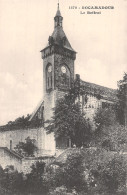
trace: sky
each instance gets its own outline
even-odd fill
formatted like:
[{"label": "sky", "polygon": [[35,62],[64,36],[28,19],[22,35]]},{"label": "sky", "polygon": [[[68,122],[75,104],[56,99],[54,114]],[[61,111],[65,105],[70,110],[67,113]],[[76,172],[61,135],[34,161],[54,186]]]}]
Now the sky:
[{"label": "sky", "polygon": [[[43,62],[40,51],[48,44],[48,37],[52,34],[54,27],[54,18],[57,8],[57,0],[0,0],[0,125],[4,125],[9,121],[14,120],[18,117],[32,113],[40,101],[43,97]],[[117,81],[123,78],[123,73],[127,71],[127,0],[60,0],[60,10],[63,17],[63,28],[73,48],[77,53],[77,57],[75,63],[75,74],[80,74],[81,79],[112,88],[117,88]],[[81,11],[85,12],[89,10],[81,10],[82,6],[114,6],[114,10],[102,10],[102,14],[80,14]],[[77,6],[79,9],[69,9],[69,6]]]}]

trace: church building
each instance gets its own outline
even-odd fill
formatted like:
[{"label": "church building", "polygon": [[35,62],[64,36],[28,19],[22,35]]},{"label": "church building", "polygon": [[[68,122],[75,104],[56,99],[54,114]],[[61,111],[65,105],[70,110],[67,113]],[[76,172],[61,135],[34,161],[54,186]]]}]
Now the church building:
[{"label": "church building", "polygon": [[[76,51],[72,47],[63,29],[63,18],[60,11],[58,3],[57,11],[54,20],[54,29],[52,35],[50,35],[47,41],[47,46],[41,50],[41,55],[43,62],[43,100],[39,104],[32,114],[29,120],[30,124],[33,121],[37,120],[41,121],[42,126],[28,128],[28,127],[21,129],[6,129],[6,125],[0,132],[0,164],[4,164],[4,168],[8,163],[18,166],[16,163],[23,163],[24,158],[14,152],[14,147],[20,142],[24,142],[27,137],[29,137],[36,140],[36,144],[39,150],[35,154],[36,158],[42,157],[43,158],[55,156],[60,145],[57,145],[55,138],[53,133],[49,134],[46,133],[45,128],[44,121],[51,118],[53,113],[52,108],[54,108],[57,100],[65,95],[75,79],[82,88],[84,92],[80,97],[80,102],[81,100],[83,110],[85,111],[88,118],[92,118],[98,108],[107,106],[105,104],[113,104],[117,102],[117,92],[116,90],[91,83],[81,80],[79,75],[75,75],[75,69]],[[65,148],[69,146],[68,142],[62,146]],[[87,103],[85,103],[86,93],[88,98]],[[26,158],[25,161],[26,164]]]}]

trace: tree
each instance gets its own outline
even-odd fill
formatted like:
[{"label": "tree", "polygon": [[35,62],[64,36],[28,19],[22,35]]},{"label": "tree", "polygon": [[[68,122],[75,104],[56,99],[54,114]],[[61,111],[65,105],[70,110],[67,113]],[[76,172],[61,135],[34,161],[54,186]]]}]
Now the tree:
[{"label": "tree", "polygon": [[26,156],[34,156],[34,152],[36,152],[38,148],[37,147],[35,144],[36,140],[34,139],[30,139],[30,137],[27,137],[25,140],[25,142],[18,142],[20,143],[16,145],[15,150],[17,152],[21,154],[24,154]]},{"label": "tree", "polygon": [[125,87],[124,83],[127,82],[127,73],[124,73],[123,79],[118,82],[118,87],[117,94],[118,98],[119,102],[118,100],[117,113],[117,117],[120,123],[120,124],[125,125],[125,118],[124,114],[125,110],[125,104],[126,100],[125,91]]},{"label": "tree", "polygon": [[126,177],[127,169],[126,171],[125,161],[122,156],[117,155],[115,156],[111,159],[111,160],[106,163],[104,164],[106,164],[104,168],[101,167],[100,172],[99,170],[100,174],[100,179],[102,180],[103,184],[103,186],[106,186],[106,189],[108,192],[116,194],[119,190],[119,189],[124,187],[125,189],[126,185]]},{"label": "tree", "polygon": [[36,162],[36,164],[33,164],[31,167],[32,171],[31,169],[31,173],[27,174],[26,177],[27,177],[26,184],[26,190],[28,194],[39,194],[41,195],[43,191],[43,195],[44,193],[45,195],[48,190],[45,184],[44,174],[45,172],[45,163],[43,162],[38,162],[40,161]]},{"label": "tree", "polygon": [[11,166],[8,166],[4,169],[2,171],[0,167],[0,190],[3,190],[1,191],[0,192],[1,195],[8,194],[6,195],[15,194],[13,195],[19,194],[19,195],[23,193],[24,194],[25,194],[24,191],[25,193],[24,184],[23,175],[22,173],[18,173],[18,171],[13,168],[15,167]]},{"label": "tree", "polygon": [[112,129],[111,127],[115,125],[116,121],[116,117],[115,112],[111,107],[108,108],[102,108],[98,109],[95,115],[94,119],[96,127],[95,132],[94,130],[93,142],[98,146],[100,146],[106,149],[107,149],[111,150],[112,147],[111,142],[111,138],[109,136],[109,132],[111,136],[111,129]]},{"label": "tree", "polygon": [[[100,192],[104,192],[108,194],[108,193],[114,195],[119,194],[120,190],[121,192],[125,192],[126,190],[126,178],[127,168],[125,163],[125,159],[121,156],[117,154],[114,155],[109,153],[105,154],[108,158],[105,159],[103,156],[103,160],[101,156],[101,161],[97,162],[96,160],[96,164],[95,167],[97,167],[90,170],[92,171],[90,171],[94,179],[96,186],[96,191]],[[123,194],[125,193],[121,193],[121,195]],[[95,188],[94,189],[95,191]]]},{"label": "tree", "polygon": [[107,126],[107,127],[111,125],[116,123],[116,114],[115,110],[111,107],[106,107],[108,108],[102,108],[98,109],[95,115],[94,119],[96,127],[96,134],[98,131],[99,135],[101,132],[100,132],[103,127]]},{"label": "tree", "polygon": [[31,167],[31,171],[30,173],[25,175],[25,178],[23,174],[24,173],[20,173],[16,170],[15,170],[13,166],[8,166],[4,169],[3,170],[0,166],[0,195],[21,195],[29,195],[27,194],[36,195],[41,195],[42,193],[46,195],[48,190],[45,184],[45,178],[44,180],[45,170],[45,163],[43,162],[36,162],[36,164],[33,164]]},{"label": "tree", "polygon": [[122,155],[119,155],[119,153],[115,153],[108,151],[107,151],[103,149],[99,148],[95,150],[84,150],[83,149],[82,154],[84,157],[84,163],[85,175],[88,177],[85,177],[88,185],[88,191],[91,195],[94,194],[103,194],[107,195],[111,194],[114,195],[119,194],[120,190],[121,191],[121,195],[125,194],[122,192],[126,191],[126,178],[127,170],[126,157]]},{"label": "tree", "polygon": [[85,117],[85,115],[82,111],[81,106],[79,99],[79,95],[80,95],[77,89],[73,88],[69,91],[69,93],[64,96],[64,98],[59,99],[56,103],[56,105],[54,109],[53,110],[53,116],[51,120],[46,121],[47,125],[46,129],[48,133],[54,132],[56,138],[67,137],[65,138],[70,138],[72,142],[72,144],[76,144],[76,146],[81,146],[90,141],[91,131],[91,129],[88,121]]},{"label": "tree", "polygon": [[[110,127],[105,127],[105,132],[107,132],[101,141],[103,141],[103,145],[101,146],[107,147],[109,145],[108,149],[116,151],[116,152],[127,151],[127,136],[126,129],[123,127],[125,126],[123,126],[118,123],[117,123],[113,125],[108,126]],[[107,140],[108,145],[104,145],[106,142]]]},{"label": "tree", "polygon": [[126,131],[124,127],[125,126],[120,125],[117,120],[116,117],[116,112],[114,109],[110,108],[104,108],[99,109],[95,116],[94,121],[95,119],[96,129],[94,133],[94,139],[93,141],[97,144],[95,145],[100,146],[108,150],[114,150],[118,152],[122,150],[125,150],[127,145],[127,136]]},{"label": "tree", "polygon": [[74,151],[70,154],[69,154],[65,163],[59,167],[53,172],[50,172],[49,175],[51,175],[48,180],[48,181],[50,184],[50,189],[54,190],[52,189],[56,188],[55,189],[58,187],[65,186],[65,187],[69,193],[70,192],[74,189],[78,192],[79,192],[83,190],[87,190],[86,182],[85,182],[83,173],[84,169],[83,162],[83,157],[79,151],[75,151],[75,148]]},{"label": "tree", "polygon": [[80,152],[75,152],[77,153],[73,153],[68,156],[66,163],[64,167],[64,180],[65,184],[68,189],[74,189],[75,187],[76,191],[78,191],[87,190],[87,186],[85,181],[84,178],[84,170],[83,157]]},{"label": "tree", "polygon": [[24,117],[25,116],[19,117],[13,121],[9,121],[6,125],[2,126],[0,126],[0,130],[9,130],[22,129],[35,128],[42,127],[43,123],[43,119],[39,119],[37,116],[32,120],[31,121],[29,120],[31,116],[32,115],[27,114],[27,115],[28,116]]},{"label": "tree", "polygon": [[[111,152],[101,148],[95,149],[85,148],[83,149],[73,149],[73,152],[69,154],[65,163],[58,168],[56,170],[49,178],[48,182],[52,182],[52,186],[51,184],[50,187],[52,193],[50,194],[58,194],[54,192],[59,192],[58,187],[65,186],[64,189],[66,189],[66,193],[68,192],[72,192],[74,188],[78,195],[80,194],[85,195],[83,194],[91,195],[95,194],[96,195],[125,195],[126,189],[126,181],[127,167],[126,158],[125,156],[118,153]],[[57,190],[54,191],[54,189],[57,189]],[[63,189],[63,193],[64,195],[64,191]]]},{"label": "tree", "polygon": [[4,171],[2,167],[0,165],[0,194],[3,195],[5,194],[6,190],[4,186],[4,180],[3,182],[4,175]]}]

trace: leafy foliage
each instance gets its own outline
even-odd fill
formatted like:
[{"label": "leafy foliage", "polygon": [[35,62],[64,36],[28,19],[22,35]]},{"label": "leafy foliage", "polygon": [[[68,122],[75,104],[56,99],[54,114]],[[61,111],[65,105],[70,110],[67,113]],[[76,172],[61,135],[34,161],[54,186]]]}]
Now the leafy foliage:
[{"label": "leafy foliage", "polygon": [[[101,143],[103,140],[103,146],[105,147],[109,146],[108,149],[113,150],[118,152],[120,151],[124,151],[124,152],[126,151],[127,143],[127,135],[125,127],[120,125],[121,124],[117,123],[108,127],[105,127],[105,131],[106,133],[102,140],[101,139]],[[106,142],[107,140],[108,145],[104,145]]]},{"label": "leafy foliage", "polygon": [[79,95],[77,91],[78,90],[74,88],[70,90],[71,91],[67,94],[66,94],[64,98],[58,100],[54,109],[53,108],[54,112],[52,119],[47,121],[46,120],[47,126],[46,128],[48,133],[54,132],[56,137],[56,138],[67,137],[65,138],[70,138],[73,144],[76,144],[76,146],[80,146],[86,144],[84,143],[89,142],[90,137],[91,133],[91,129],[88,121],[85,117],[84,113],[82,111],[79,99]]},{"label": "leafy foliage", "polygon": [[37,162],[34,166],[34,163],[31,167],[32,170],[30,171],[32,172],[26,175],[27,176],[26,185],[26,190],[28,194],[42,194],[43,191],[43,194],[47,194],[46,193],[48,189],[46,187],[44,178],[45,164],[44,162]]},{"label": "leafy foliage", "polygon": [[64,186],[60,186],[62,187],[57,187],[56,189],[52,191],[52,189],[49,193],[49,195],[78,195],[74,189],[70,192],[68,192],[67,188]]},{"label": "leafy foliage", "polygon": [[11,194],[15,195],[17,194],[21,195],[24,190],[24,186],[23,175],[22,173],[18,173],[18,171],[13,169],[15,168],[12,166],[8,166],[4,169],[3,170],[0,166],[0,194],[3,195],[5,194],[9,195]]},{"label": "leafy foliage", "polygon": [[110,127],[108,126],[112,125],[116,123],[116,114],[115,110],[110,107],[108,108],[102,108],[98,109],[94,118],[94,119],[96,126],[96,132],[98,132],[100,134],[101,129],[104,127]]},{"label": "leafy foliage", "polygon": [[66,164],[64,168],[64,178],[65,184],[69,190],[69,188],[71,189],[75,188],[78,191],[86,190],[87,188],[86,183],[85,183],[83,174],[84,170],[83,161],[82,154],[81,156],[78,152],[68,156]]},{"label": "leafy foliage", "polygon": [[65,164],[59,167],[54,171],[56,172],[51,172],[51,170],[50,169],[49,175],[51,175],[50,179],[48,180],[50,183],[50,189],[55,188],[63,186],[70,192],[74,189],[77,191],[85,190],[86,188],[86,184],[83,178],[83,169],[84,171],[83,163],[83,159],[79,152],[76,152],[69,155]]},{"label": "leafy foliage", "polygon": [[4,169],[3,170],[0,166],[0,194],[3,195],[41,195],[43,191],[43,194],[46,195],[48,191],[44,181],[44,177],[45,163],[43,162],[37,162],[36,164],[31,166],[31,173],[28,174],[24,176],[23,173],[18,173],[18,171],[13,168],[15,167],[11,166],[8,166]]},{"label": "leafy foliage", "polygon": [[127,73],[124,73],[123,79],[118,82],[118,86],[117,95],[119,100],[117,110],[117,117],[120,123],[120,124],[124,125],[125,123],[125,115],[124,117],[125,106],[126,98],[125,93],[125,89],[126,85],[122,83],[124,83],[127,82]]},{"label": "leafy foliage", "polygon": [[127,145],[127,136],[125,128],[117,122],[116,115],[116,113],[114,109],[110,108],[106,108],[104,109],[99,109],[95,116],[96,129],[94,133],[94,141],[97,146],[100,146],[108,150],[112,150],[116,151],[125,150],[125,149]]},{"label": "leafy foliage", "polygon": [[34,152],[36,152],[38,148],[37,147],[35,144],[36,140],[34,139],[30,139],[30,137],[27,137],[25,140],[25,142],[18,142],[20,143],[16,145],[15,150],[17,153],[22,154],[26,156],[34,156]]},{"label": "leafy foliage", "polygon": [[[54,173],[50,173],[52,177],[51,179],[53,182],[51,186],[49,187],[52,189],[52,193],[50,194],[62,194],[69,192],[73,194],[72,191],[75,190],[78,195],[80,194],[85,195],[83,194],[91,195],[95,194],[96,195],[118,195],[123,195],[126,190],[126,180],[127,168],[126,157],[122,156],[117,153],[110,152],[100,148],[96,149],[94,148],[88,149],[79,149],[79,151],[78,152],[76,148],[70,155],[69,154],[66,163],[61,167],[57,168]],[[61,186],[66,186],[62,189],[61,191]],[[51,188],[55,188],[55,190],[54,190]]]},{"label": "leafy foliage", "polygon": [[126,156],[120,155],[117,153],[110,152],[103,149],[88,148],[90,149],[73,149],[73,153],[69,154],[66,163],[56,169],[50,169],[51,165],[50,165],[49,169],[45,169],[45,162],[38,162],[34,165],[32,165],[31,173],[27,174],[25,178],[24,178],[22,173],[19,173],[11,167],[8,167],[5,169],[0,168],[0,191],[2,188],[1,194],[27,195],[31,194],[32,195],[50,194],[51,195],[66,195],[64,194],[73,195],[126,195],[126,179],[127,169]]},{"label": "leafy foliage", "polygon": [[126,189],[126,176],[127,170],[126,161],[124,157],[119,155],[120,154],[109,152],[104,151],[106,150],[100,150],[99,148],[99,150],[92,152],[91,156],[88,151],[87,155],[85,152],[86,157],[85,162],[85,164],[87,168],[87,174],[88,176],[87,181],[89,184],[89,192],[94,193],[100,194],[105,193],[103,194],[108,194],[108,193],[113,195],[119,194],[120,191],[124,192]]},{"label": "leafy foliage", "polygon": [[63,186],[59,187],[56,188],[56,189],[52,191],[52,189],[49,194],[50,195],[67,195],[67,188]]},{"label": "leafy foliage", "polygon": [[28,114],[26,117],[22,116],[23,117],[18,117],[18,118],[14,120],[16,121],[9,121],[8,124],[4,125],[5,126],[0,126],[0,130],[3,131],[7,130],[5,131],[11,130],[24,129],[33,128],[37,128],[43,125],[43,120],[41,119],[35,118],[34,120],[30,121],[29,120],[31,115]]}]

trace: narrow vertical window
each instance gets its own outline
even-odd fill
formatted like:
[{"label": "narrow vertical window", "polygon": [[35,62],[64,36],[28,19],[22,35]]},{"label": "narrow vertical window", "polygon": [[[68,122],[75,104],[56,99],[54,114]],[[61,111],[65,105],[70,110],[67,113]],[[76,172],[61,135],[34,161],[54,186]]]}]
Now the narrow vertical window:
[{"label": "narrow vertical window", "polygon": [[12,150],[12,140],[10,140],[10,150]]},{"label": "narrow vertical window", "polygon": [[49,76],[48,78],[48,88],[49,86]]},{"label": "narrow vertical window", "polygon": [[52,86],[52,75],[51,77],[51,88]]},{"label": "narrow vertical window", "polygon": [[50,89],[52,86],[52,67],[50,63],[47,68],[47,74],[46,72],[47,76],[46,74],[47,80],[47,89]]}]

